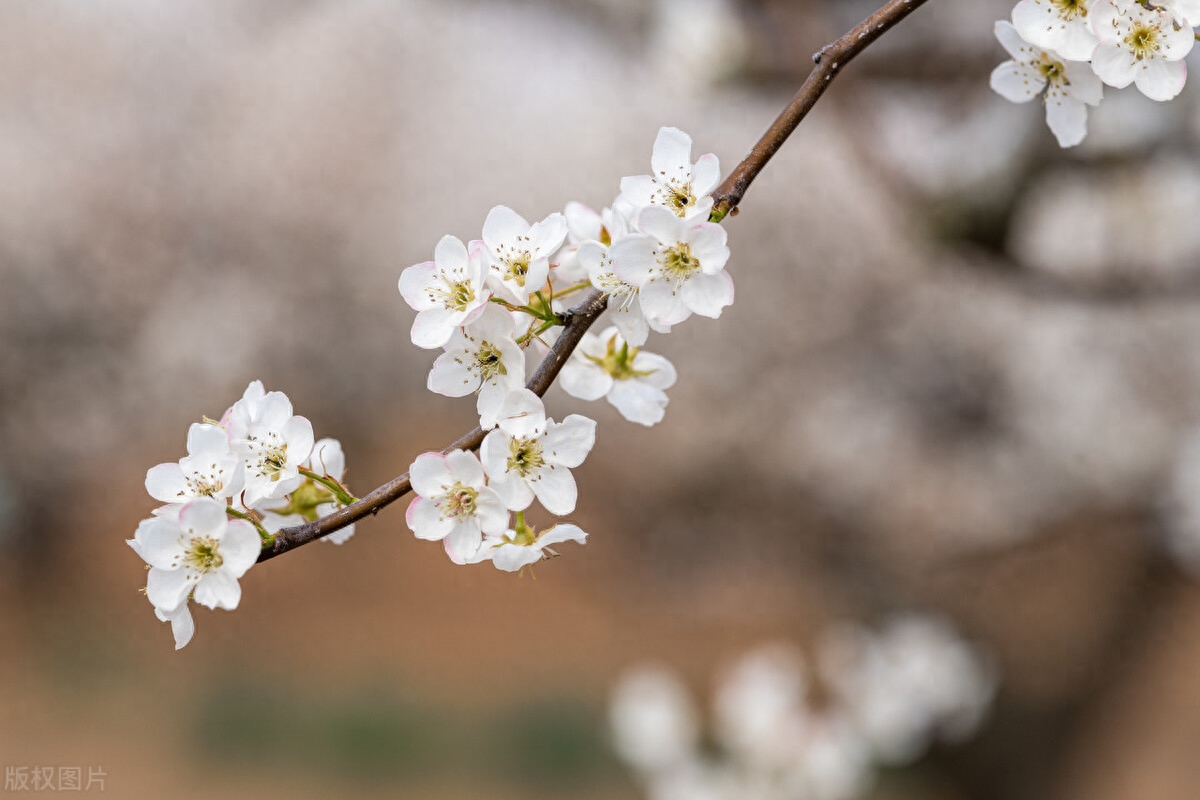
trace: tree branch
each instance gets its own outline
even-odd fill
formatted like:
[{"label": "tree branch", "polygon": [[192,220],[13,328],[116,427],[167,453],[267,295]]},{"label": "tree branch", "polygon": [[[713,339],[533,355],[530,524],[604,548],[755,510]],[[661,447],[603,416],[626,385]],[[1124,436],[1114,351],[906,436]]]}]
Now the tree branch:
[{"label": "tree branch", "polygon": [[[720,219],[736,208],[751,183],[812,108],[841,68],[927,0],[890,0],[878,11],[847,33],[814,55],[815,67],[797,94],[741,163],[715,190],[713,219]],[[274,537],[274,544],[261,552],[258,561],[262,562],[327,535],[378,511],[411,491],[409,476],[406,472],[372,491],[357,502],[311,523],[281,529]],[[607,298],[601,291],[595,291],[572,310],[560,336],[526,385],[541,397],[549,388],[585,333],[606,308]],[[477,427],[441,451],[446,454],[456,449],[477,450],[486,434]]]},{"label": "tree branch", "polygon": [[845,65],[927,0],[891,0],[857,26],[832,43],[825,46],[812,57],[816,65],[792,100],[739,165],[714,191],[713,220],[719,220],[737,207],[750,185],[816,103],[833,79]]}]

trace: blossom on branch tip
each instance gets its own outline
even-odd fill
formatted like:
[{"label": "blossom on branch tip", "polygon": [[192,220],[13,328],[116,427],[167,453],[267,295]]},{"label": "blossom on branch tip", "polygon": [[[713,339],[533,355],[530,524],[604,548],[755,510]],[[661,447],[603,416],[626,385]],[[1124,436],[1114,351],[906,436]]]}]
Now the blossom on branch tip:
[{"label": "blossom on branch tip", "polygon": [[1148,8],[1135,2],[1120,5],[1110,0],[1100,0],[1092,10],[1092,24],[1100,42],[1092,56],[1092,68],[1104,83],[1120,89],[1133,82],[1145,96],[1158,101],[1169,101],[1181,92],[1186,80],[1186,67],[1182,59],[1189,53],[1195,42],[1193,30],[1186,26],[1176,26],[1171,12],[1162,8]]},{"label": "blossom on branch tip", "polygon": [[598,334],[586,333],[560,374],[561,385],[569,395],[589,401],[605,397],[627,420],[651,427],[662,420],[668,400],[665,390],[675,384],[677,376],[674,367],[666,358],[630,347],[614,326]]},{"label": "blossom on branch tip", "polygon": [[305,417],[294,415],[290,400],[282,392],[269,392],[257,403],[247,403],[244,399],[235,404],[230,413],[231,444],[243,460],[245,467],[245,489],[242,501],[247,508],[254,508],[266,499],[280,498],[300,486],[305,479],[298,470],[310,456],[314,442],[312,425]]},{"label": "blossom on branch tip", "polygon": [[707,220],[713,205],[712,193],[721,178],[718,158],[712,154],[701,156],[694,164],[691,160],[692,139],[685,132],[672,127],[663,127],[657,135],[651,158],[652,174],[626,177],[621,180],[621,200],[638,209],[653,206],[665,207],[681,219],[694,220]]},{"label": "blossom on branch tip", "polygon": [[455,450],[448,454],[428,453],[418,456],[409,469],[410,482],[416,495],[406,513],[406,523],[418,538],[428,540],[444,540],[446,551],[455,563],[464,564],[477,553],[485,535],[497,536],[503,533],[508,524],[509,514],[496,492],[487,486],[484,470],[475,454],[461,450]]},{"label": "blossom on branch tip", "polygon": [[489,213],[483,227],[483,241],[491,260],[489,282],[494,290],[519,305],[527,302],[530,295],[541,288],[549,277],[549,258],[559,250],[567,235],[567,223],[562,214],[557,212],[532,225],[510,208],[496,205]]},{"label": "blossom on branch tip", "polygon": [[551,513],[561,516],[573,512],[577,499],[577,488],[570,470],[581,465],[594,445],[596,422],[580,415],[570,415],[560,423],[546,419],[541,399],[526,388],[509,394],[500,410],[498,427],[485,437],[480,448],[480,456],[491,486],[510,510],[519,511],[528,507],[535,498]]},{"label": "blossom on branch tip", "polygon": [[244,479],[244,466],[241,459],[231,448],[226,432],[214,424],[194,423],[189,429],[187,440],[187,456],[179,461],[160,464],[147,471],[145,482],[146,490],[155,499],[168,504],[182,504],[198,497],[235,498],[242,490]]},{"label": "blossom on branch tip", "polygon": [[[582,544],[586,543],[587,533],[574,524],[557,524],[539,535],[531,526],[519,523],[517,529],[510,529],[500,536],[485,538],[477,553],[470,560],[470,564],[490,560],[501,571],[516,572],[547,557],[546,547],[568,541],[574,541]],[[558,554],[549,551],[553,556]]]},{"label": "blossom on branch tip", "polygon": [[432,349],[444,346],[456,328],[468,324],[479,316],[492,294],[484,286],[489,269],[486,253],[479,246],[471,251],[456,237],[448,235],[441,239],[435,249],[434,260],[409,267],[402,272],[398,282],[399,290],[407,303],[418,313],[411,330],[412,342],[419,347]]},{"label": "blossom on branch tip", "polygon": [[1012,11],[1012,22],[1016,31],[1023,40],[1043,50],[1051,50],[1070,61],[1089,61],[1099,41],[1088,12],[1098,3],[1107,0],[1021,0]]},{"label": "blossom on branch tip", "polygon": [[495,427],[501,404],[509,393],[525,385],[525,363],[524,354],[514,340],[514,320],[511,314],[495,304],[489,304],[476,321],[462,329],[456,329],[445,346],[445,352],[436,359],[428,377],[427,386],[433,392],[451,397],[462,397],[478,391],[477,409],[481,427],[486,430]]},{"label": "blossom on branch tip", "polygon": [[1045,92],[1043,99],[1048,125],[1061,147],[1074,146],[1084,139],[1087,129],[1087,105],[1097,106],[1103,95],[1103,84],[1087,64],[1060,59],[1055,53],[1040,48],[1025,41],[1010,22],[996,21],[994,28],[996,38],[1012,57],[995,68],[990,77],[991,88],[1007,100],[1018,103],[1028,101]]}]

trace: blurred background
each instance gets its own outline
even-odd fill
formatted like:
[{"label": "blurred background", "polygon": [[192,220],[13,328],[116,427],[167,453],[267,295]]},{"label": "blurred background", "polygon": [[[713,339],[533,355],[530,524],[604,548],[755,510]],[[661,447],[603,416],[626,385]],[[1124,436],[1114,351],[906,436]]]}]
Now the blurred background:
[{"label": "blurred background", "polygon": [[585,413],[600,420],[597,446],[581,470],[577,522],[592,538],[524,577],[450,564],[439,546],[413,539],[399,504],[362,523],[347,545],[314,544],[252,570],[236,613],[196,610],[197,637],[179,653],[142,594],[143,564],[123,543],[155,505],[142,488],[147,468],[182,457],[188,423],[223,412],[256,377],[346,447],[349,486],[361,495],[475,425],[474,404],[425,391],[431,353],[414,349],[396,279],[446,232],[473,239],[493,204],[539,219],[574,199],[600,209],[614,198],[621,176],[645,173],[658,127],[680,126],[731,170],[795,91],[820,47],[875,9],[874,0],[207,0],[0,3],[0,600],[0,761],[7,771],[49,766],[104,771],[104,791],[118,797],[640,798],[647,790],[611,750],[605,711],[620,674],[649,661],[676,673],[703,710],[727,665],[762,643],[785,642],[809,655],[824,632],[844,622],[877,628],[901,613],[936,614],[983,654],[997,681],[988,714],[973,736],[879,771],[859,797],[917,800],[1102,800],[1194,798],[1200,773],[1200,591],[1191,572],[1200,522],[1200,448],[1187,446],[1200,419],[1200,110],[1194,85],[1165,106],[1110,88],[1082,147],[1059,151],[1037,103],[1014,107],[988,90],[987,74],[1006,57],[991,35],[1012,2],[932,0],[847,69],[727,221],[738,300],[718,321],[695,318],[647,347],[674,360],[680,374],[664,423],[649,431],[552,389],[550,414]]}]

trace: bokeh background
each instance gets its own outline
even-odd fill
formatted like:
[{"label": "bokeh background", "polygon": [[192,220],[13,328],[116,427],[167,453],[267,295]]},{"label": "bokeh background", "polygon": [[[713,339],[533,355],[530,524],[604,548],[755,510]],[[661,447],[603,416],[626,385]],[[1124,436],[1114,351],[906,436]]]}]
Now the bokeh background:
[{"label": "bokeh background", "polygon": [[1200,418],[1200,110],[1194,85],[1167,106],[1109,89],[1083,147],[1060,152],[1034,104],[1013,107],[987,90],[987,73],[1005,57],[990,32],[1012,2],[932,0],[848,69],[753,187],[729,229],[738,300],[717,322],[696,318],[650,345],[680,369],[665,422],[649,431],[552,389],[551,414],[586,413],[600,420],[597,448],[581,470],[578,522],[592,538],[525,577],[451,565],[439,547],[412,538],[399,505],[368,521],[340,548],[319,542],[252,570],[236,613],[197,611],[197,637],[179,653],[141,593],[143,564],[123,543],[154,505],[141,486],[146,468],[181,457],[188,423],[221,413],[253,378],[287,393],[317,431],[345,443],[351,489],[364,493],[474,425],[473,403],[436,397],[423,388],[432,354],[414,349],[395,279],[447,232],[472,239],[495,203],[539,219],[573,198],[598,208],[612,201],[621,176],[644,173],[657,128],[675,124],[732,169],[795,90],[818,48],[875,8],[870,0],[274,0],[251,3],[205,0],[30,0],[0,4],[0,617],[0,764],[103,767],[106,793],[119,797],[637,798],[640,789],[608,749],[604,715],[609,689],[628,666],[650,660],[680,671],[701,699],[728,660],[764,641],[807,645],[838,620],[871,624],[909,610],[940,613],[993,658],[1001,681],[990,718],[975,738],[879,776],[870,798],[1109,800],[1195,798],[1200,778],[1200,593],[1182,551],[1191,496],[1181,455]]}]

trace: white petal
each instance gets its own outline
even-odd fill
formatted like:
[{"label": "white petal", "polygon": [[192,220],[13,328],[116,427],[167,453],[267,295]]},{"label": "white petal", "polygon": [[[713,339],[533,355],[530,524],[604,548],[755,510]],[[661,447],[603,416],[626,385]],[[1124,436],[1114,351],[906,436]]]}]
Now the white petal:
[{"label": "white petal", "polygon": [[455,330],[463,320],[464,316],[461,312],[443,307],[432,307],[420,312],[415,318],[410,331],[410,339],[415,346],[424,349],[435,349],[443,347],[448,343]]},{"label": "white petal", "polygon": [[435,248],[434,260],[438,268],[457,274],[466,276],[468,269],[468,250],[461,240],[452,235],[444,235]]},{"label": "white petal", "polygon": [[1153,100],[1166,101],[1173,99],[1182,91],[1186,80],[1186,66],[1184,61],[1165,61],[1157,58],[1145,60],[1141,69],[1136,70],[1135,85],[1144,95]]},{"label": "white petal", "polygon": [[480,387],[480,378],[464,366],[461,355],[455,352],[445,352],[435,360],[427,380],[427,387],[430,391],[449,397],[462,397],[470,394]]},{"label": "white petal", "polygon": [[230,520],[220,544],[220,551],[223,561],[222,569],[230,574],[234,579],[239,578],[251,567],[255,564],[262,549],[262,539],[250,522],[238,519]]},{"label": "white petal", "polygon": [[663,419],[668,398],[663,391],[638,380],[626,380],[617,382],[606,398],[627,420],[647,426],[655,425]]},{"label": "white petal", "polygon": [[1079,144],[1086,137],[1087,127],[1087,106],[1076,98],[1056,93],[1045,98],[1047,124],[1055,136],[1060,146],[1065,148]]},{"label": "white petal", "polygon": [[993,30],[996,38],[1009,55],[1016,61],[1026,61],[1032,52],[1029,43],[1024,39],[1011,22],[1004,20],[995,21]]},{"label": "white petal", "polygon": [[714,274],[722,270],[728,262],[730,251],[727,245],[727,233],[721,225],[707,222],[690,227],[684,235],[684,239],[691,247],[693,255],[700,260],[702,272],[709,274]]},{"label": "white petal", "polygon": [[478,552],[483,540],[477,521],[472,520],[470,524],[460,524],[446,537],[444,546],[447,553],[453,562],[457,564],[465,564]]},{"label": "white petal", "polygon": [[650,374],[636,379],[640,382],[644,383],[664,391],[674,385],[677,379],[677,373],[672,363],[664,357],[653,353],[639,352],[632,363],[633,370],[640,372],[649,372]]},{"label": "white petal", "polygon": [[526,509],[533,502],[535,495],[533,490],[526,481],[514,473],[502,472],[498,474],[489,473],[489,487],[493,489],[502,503],[511,511],[520,511]]},{"label": "white petal", "polygon": [[686,239],[686,235],[690,225],[676,216],[673,212],[662,206],[650,206],[639,212],[636,222],[637,226],[641,231],[654,237],[665,246],[671,247]]},{"label": "white petal", "polygon": [[634,234],[623,238],[608,248],[607,255],[611,261],[613,273],[623,281],[633,286],[640,287],[646,283],[657,264],[654,252],[659,246],[658,241],[652,236]]},{"label": "white petal", "polygon": [[166,503],[180,502],[194,496],[189,488],[183,471],[178,463],[168,462],[156,466],[147,471],[145,482],[145,487],[150,496],[157,500]]},{"label": "white petal", "polygon": [[310,457],[311,467],[314,471],[333,478],[341,481],[345,471],[345,456],[341,445],[338,440],[326,437],[316,442]]},{"label": "white petal", "polygon": [[1103,97],[1103,83],[1087,63],[1065,62],[1064,68],[1070,95],[1087,104],[1093,106],[1098,105]]},{"label": "white petal", "polygon": [[187,440],[187,450],[190,456],[218,456],[232,452],[227,433],[216,425],[205,423],[193,423],[189,428]]},{"label": "white petal", "polygon": [[688,279],[682,288],[684,302],[692,312],[711,318],[718,318],[723,308],[731,305],[734,299],[734,288],[732,280],[728,272],[723,271],[713,275],[699,273]]},{"label": "white petal", "polygon": [[164,569],[153,567],[147,575],[147,595],[151,603],[158,608],[174,610],[184,602],[193,585],[188,579],[185,569]]},{"label": "white petal", "polygon": [[489,487],[480,488],[476,501],[476,515],[482,533],[490,535],[502,535],[508,527],[509,511],[497,493]]},{"label": "white petal", "polygon": [[446,462],[446,457],[439,453],[430,452],[419,455],[410,466],[409,473],[410,483],[417,494],[423,497],[430,498],[440,496],[455,481]]},{"label": "white petal", "polygon": [[1112,43],[1104,42],[1099,45],[1092,56],[1092,67],[1095,73],[1105,84],[1118,88],[1123,88],[1133,82],[1137,69],[1136,63],[1130,55]]},{"label": "white petal", "polygon": [[1007,100],[1016,103],[1026,102],[1037,96],[1046,87],[1046,79],[1030,65],[1010,60],[1002,63],[995,68],[991,74],[989,84],[993,90]]},{"label": "white petal", "polygon": [[591,208],[581,203],[574,201],[569,201],[564,208],[564,215],[571,238],[578,242],[590,240],[599,240],[601,235],[602,221],[601,216]]},{"label": "white petal", "polygon": [[398,281],[398,288],[404,300],[410,307],[419,312],[439,305],[429,294],[426,289],[437,280],[438,266],[433,262],[424,262],[409,267],[402,271]]},{"label": "white petal", "polygon": [[635,207],[640,208],[651,204],[658,186],[652,177],[648,175],[623,177],[620,183],[621,198]]},{"label": "white petal", "polygon": [[692,165],[691,158],[692,138],[677,128],[663,127],[659,131],[654,144],[651,162],[654,178],[662,183],[671,180],[686,182],[690,179]]},{"label": "white petal", "polygon": [[628,300],[618,304],[617,308],[611,310],[613,322],[624,340],[634,347],[641,347],[648,340],[649,326],[643,313],[639,294]]},{"label": "white petal", "polygon": [[193,637],[195,629],[192,615],[186,602],[175,611],[165,615],[156,608],[156,613],[162,621],[170,621],[175,644],[175,649],[178,650],[187,645]]},{"label": "white petal", "polygon": [[240,602],[241,588],[236,578],[225,569],[218,569],[207,573],[197,583],[193,592],[193,597],[198,604],[214,609],[221,608],[228,610],[235,610]]},{"label": "white petal", "polygon": [[477,489],[483,487],[485,480],[484,470],[479,460],[474,453],[462,450],[456,450],[446,455],[444,463],[452,480]]},{"label": "white petal", "polygon": [[559,423],[549,422],[547,431],[542,440],[543,452],[547,462],[572,468],[579,466],[587,457],[595,443],[596,421],[573,413]]},{"label": "white petal", "polygon": [[290,418],[282,427],[280,432],[287,445],[287,453],[286,464],[288,468],[295,468],[307,461],[310,457],[315,443],[315,438],[311,422],[305,417],[297,415]]},{"label": "white petal", "polygon": [[135,550],[150,566],[162,569],[172,569],[178,565],[185,551],[181,541],[182,531],[178,524],[166,518],[157,517],[141,522],[135,534]]},{"label": "white petal", "polygon": [[526,235],[530,229],[529,223],[513,210],[505,206],[495,206],[488,214],[484,224],[482,233],[484,242],[494,252],[504,245],[510,245],[516,241],[518,237]]},{"label": "white petal", "polygon": [[495,549],[491,554],[491,559],[497,568],[504,571],[515,572],[540,560],[543,556],[540,548],[529,546],[522,546],[511,544],[503,544]]},{"label": "white petal", "polygon": [[720,172],[719,159],[712,153],[701,156],[696,162],[692,171],[692,189],[697,198],[710,194],[720,181]]},{"label": "white petal", "polygon": [[[658,324],[671,326],[681,323],[691,315],[692,311],[684,302],[682,292],[676,290],[674,282],[663,280],[650,280],[642,287],[640,293],[640,303],[651,328]],[[701,273],[692,279],[713,277],[706,276]]]},{"label": "white petal", "polygon": [[543,533],[537,540],[537,546],[543,547],[568,541],[574,541],[584,545],[588,534],[575,525],[563,523],[557,525]]},{"label": "white petal", "polygon": [[541,504],[552,514],[562,516],[574,512],[577,500],[577,487],[570,470],[564,467],[547,464],[536,472],[531,484],[534,493]]},{"label": "white petal", "polygon": [[[563,244],[567,234],[567,220],[561,213],[556,212],[549,215],[544,219],[534,224],[528,232],[530,251],[544,258],[552,254]],[[532,282],[527,277],[527,286]],[[534,282],[537,287],[542,284]]]},{"label": "white petal", "polygon": [[211,498],[205,497],[191,501],[181,509],[179,516],[179,523],[185,530],[192,531],[199,535],[208,536],[221,536],[227,527],[229,518],[226,512],[226,504]]},{"label": "white petal", "polygon": [[511,392],[506,396],[500,410],[500,429],[512,437],[527,438],[542,433],[547,426],[543,401],[533,391],[523,388]]},{"label": "white petal", "polygon": [[406,514],[406,523],[417,538],[428,540],[440,540],[446,537],[455,527],[455,521],[451,518],[443,517],[434,500],[422,497],[416,497],[410,504]]},{"label": "white petal", "polygon": [[563,368],[559,376],[559,384],[569,395],[587,401],[593,401],[605,396],[612,387],[613,379],[604,369],[595,363],[578,358],[572,358]]}]

